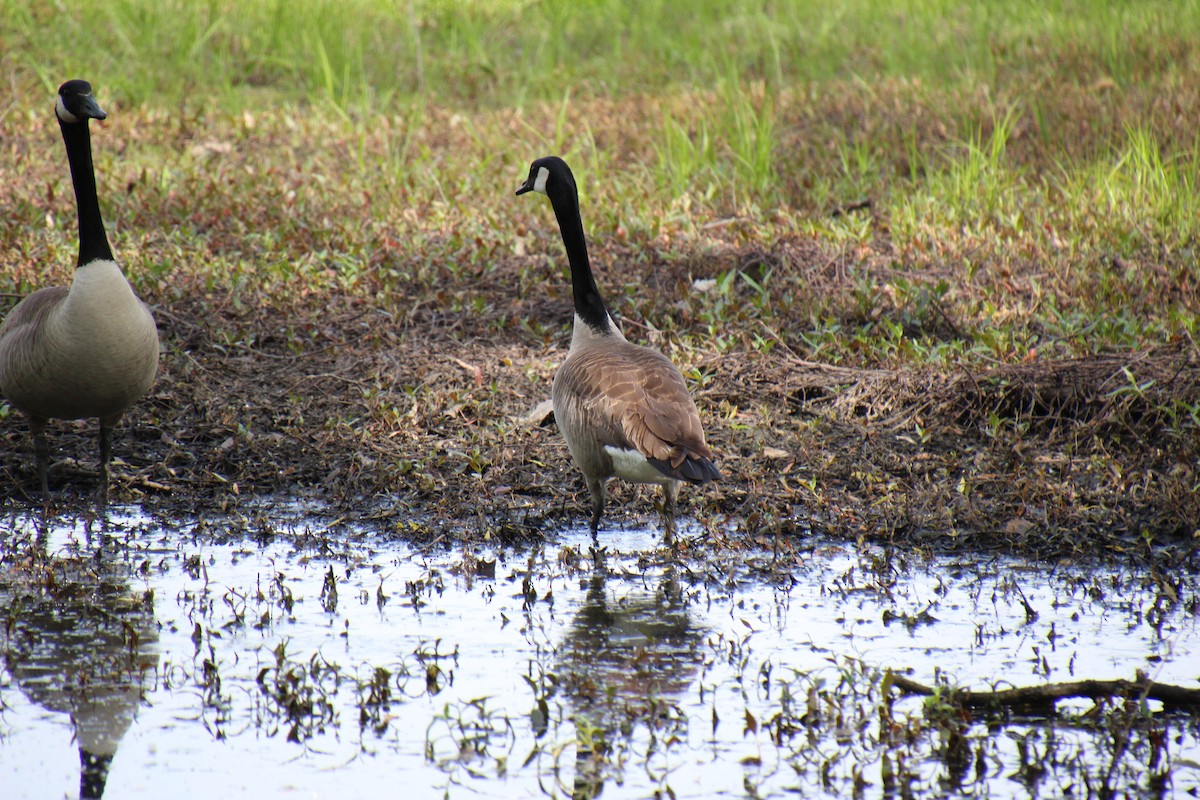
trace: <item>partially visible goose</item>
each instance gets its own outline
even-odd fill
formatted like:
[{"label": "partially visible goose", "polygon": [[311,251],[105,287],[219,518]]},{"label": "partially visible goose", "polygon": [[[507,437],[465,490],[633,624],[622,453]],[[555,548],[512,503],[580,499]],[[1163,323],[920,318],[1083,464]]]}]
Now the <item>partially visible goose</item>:
[{"label": "partially visible goose", "polygon": [[136,296],[113,257],[101,218],[92,158],[88,119],[106,119],[85,80],[70,80],[59,88],[55,110],[65,144],[77,202],[79,235],[78,263],[71,286],[46,286],[23,299],[0,324],[0,393],[28,418],[34,440],[36,460],[43,494],[48,494],[46,428],[47,419],[99,418],[100,484],[98,493],[101,504],[106,504],[112,428],[126,410],[150,389],[156,374],[159,352],[158,330],[148,307]]},{"label": "partially visible goose", "polygon": [[606,481],[615,476],[636,483],[654,483],[662,486],[664,525],[668,542],[673,535],[675,507],[681,480],[698,485],[721,477],[705,439],[697,410],[679,370],[661,352],[628,342],[610,317],[592,275],[581,218],[577,187],[571,170],[561,158],[550,156],[533,161],[526,181],[516,191],[517,196],[534,190],[550,197],[570,264],[575,313],[569,354],[555,375],[551,391],[555,417],[575,464],[583,472],[592,500],[591,532],[596,534],[603,511]]}]

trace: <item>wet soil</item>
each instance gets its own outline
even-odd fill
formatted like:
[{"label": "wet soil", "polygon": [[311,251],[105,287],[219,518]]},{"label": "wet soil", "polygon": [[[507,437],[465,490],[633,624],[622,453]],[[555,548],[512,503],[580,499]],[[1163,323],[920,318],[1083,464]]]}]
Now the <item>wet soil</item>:
[{"label": "wet soil", "polygon": [[[564,290],[513,294],[525,262],[513,256],[482,269],[474,285],[403,297],[376,305],[360,296],[298,295],[289,302],[251,303],[182,275],[170,304],[153,299],[164,349],[157,385],[117,428],[113,498],[168,515],[236,511],[262,495],[321,498],[340,517],[421,538],[535,538],[584,517],[587,493],[550,418],[530,414],[548,396],[551,378],[568,345],[569,302]],[[792,330],[767,352],[689,350],[633,319],[624,324],[631,338],[664,348],[692,376],[694,392],[724,477],[718,484],[682,492],[682,512],[710,531],[737,532],[729,547],[818,534],[908,547],[996,550],[1047,558],[1103,555],[1151,559],[1164,566],[1198,568],[1197,427],[1179,424],[1180,409],[1200,401],[1200,354],[1189,341],[1083,358],[998,364],[988,369],[949,366],[914,369],[844,367],[801,358],[787,345],[809,324],[798,307]],[[52,507],[86,510],[95,489],[95,421],[52,423]],[[663,308],[680,299],[692,282],[753,259],[756,253],[731,251],[692,259],[631,264],[629,280],[656,286]],[[0,483],[12,508],[38,503],[29,428],[18,413],[0,419]],[[611,523],[657,519],[650,490],[613,483],[607,515]],[[816,270],[827,256],[809,243],[780,242],[772,251],[772,266],[781,276]],[[953,323],[933,321],[918,336],[956,336]]]}]

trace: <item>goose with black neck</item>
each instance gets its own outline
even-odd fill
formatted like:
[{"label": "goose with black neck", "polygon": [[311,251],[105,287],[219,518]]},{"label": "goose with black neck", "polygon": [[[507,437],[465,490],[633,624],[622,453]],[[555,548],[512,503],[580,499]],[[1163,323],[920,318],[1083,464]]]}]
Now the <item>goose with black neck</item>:
[{"label": "goose with black neck", "polygon": [[568,355],[554,376],[551,395],[556,419],[574,463],[583,474],[592,500],[591,533],[596,536],[604,509],[606,483],[612,478],[661,485],[665,537],[669,543],[674,536],[676,507],[680,483],[703,484],[720,478],[712,451],[706,442],[697,408],[677,367],[660,351],[628,342],[611,317],[599,291],[591,268],[581,216],[577,185],[568,164],[557,156],[535,159],[516,195],[534,191],[549,196],[557,220],[570,267],[575,317]]},{"label": "goose with black neck", "polygon": [[35,456],[43,496],[48,496],[46,426],[49,419],[99,418],[100,483],[97,494],[101,505],[107,504],[112,428],[126,411],[153,386],[159,358],[159,338],[151,310],[136,295],[113,256],[100,212],[88,121],[107,119],[86,80],[69,80],[59,88],[54,109],[65,144],[77,205],[79,244],[77,266],[70,286],[47,286],[32,293],[15,306],[0,325],[0,393],[28,419],[34,440]]}]

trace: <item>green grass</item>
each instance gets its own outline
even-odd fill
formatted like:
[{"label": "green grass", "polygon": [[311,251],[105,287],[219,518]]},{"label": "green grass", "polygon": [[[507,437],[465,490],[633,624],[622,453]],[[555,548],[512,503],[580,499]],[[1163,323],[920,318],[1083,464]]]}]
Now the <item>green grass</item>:
[{"label": "green grass", "polygon": [[[996,2],[848,0],[835,5],[793,0],[752,8],[733,2],[358,0],[343,2],[88,0],[67,13],[24,0],[0,8],[0,61],[16,91],[0,120],[8,134],[39,137],[34,160],[18,159],[5,199],[12,236],[40,230],[38,246],[66,265],[73,242],[68,207],[47,198],[66,189],[52,129],[45,125],[48,98],[64,76],[88,76],[113,115],[96,150],[109,225],[147,260],[134,276],[148,292],[178,295],[181,268],[208,292],[231,286],[235,303],[282,303],[335,290],[393,304],[427,290],[454,309],[496,308],[474,284],[522,247],[560,256],[543,206],[510,197],[531,158],[554,151],[568,157],[580,179],[586,225],[603,269],[613,258],[635,267],[603,275],[622,312],[681,329],[682,340],[704,346],[711,332],[757,320],[780,334],[777,342],[758,328],[721,346],[763,350],[782,342],[803,355],[852,364],[1019,358],[1040,341],[1049,355],[1127,346],[1191,335],[1197,315],[1200,147],[1189,110],[1200,104],[1200,8],[1190,3]],[[811,264],[766,260],[767,271],[738,272],[725,261],[732,252],[770,253],[785,243],[812,241],[839,278],[815,281]],[[684,278],[656,283],[663,297],[646,296],[647,269],[700,261],[690,277],[721,278],[717,293],[693,294]],[[25,246],[11,236],[9,289],[20,293],[44,281]],[[519,291],[536,291],[546,272],[522,266]]]},{"label": "green grass", "polygon": [[[517,423],[544,396],[569,340],[571,291],[561,243],[546,198],[513,196],[532,159],[555,152],[572,163],[600,288],[631,339],[663,348],[688,377],[726,479],[687,500],[711,535],[733,522],[750,536],[811,530],[923,548],[943,537],[1040,553],[1130,552],[1145,539],[1192,543],[1198,500],[1196,340],[1200,339],[1200,138],[1200,7],[1193,3],[1000,0],[983,3],[781,0],[753,8],[730,2],[579,0],[349,0],[345,2],[84,0],[71,6],[12,0],[0,7],[0,175],[0,314],[31,289],[68,280],[75,261],[75,216],[60,135],[51,115],[53,92],[64,77],[88,77],[110,119],[91,125],[103,213],[118,260],[159,317],[165,350],[154,396],[131,411],[143,456],[181,507],[309,485],[364,510],[361,498],[392,496],[429,526],[484,532],[574,519],[586,496],[567,497],[573,472],[556,432]],[[0,402],[10,442],[28,439],[18,420]]]},{"label": "green grass", "polygon": [[109,95],[170,107],[186,99],[216,97],[233,108],[277,101],[323,100],[360,112],[429,95],[448,105],[508,107],[557,99],[565,86],[584,96],[713,86],[732,73],[767,82],[774,91],[808,82],[902,76],[932,85],[1032,84],[1060,76],[1088,82],[1104,77],[1122,86],[1185,69],[1166,52],[1200,37],[1200,19],[1189,3],[1110,3],[1099,0],[966,4],[944,0],[848,0],[834,5],[793,0],[757,7],[730,0],[674,2],[475,0],[310,0],[301,4],[272,0],[188,2],[181,0],[111,0],[74,4],[70,13],[29,0],[9,0],[0,14],[10,66],[33,73],[50,89],[63,73],[105,75]]}]

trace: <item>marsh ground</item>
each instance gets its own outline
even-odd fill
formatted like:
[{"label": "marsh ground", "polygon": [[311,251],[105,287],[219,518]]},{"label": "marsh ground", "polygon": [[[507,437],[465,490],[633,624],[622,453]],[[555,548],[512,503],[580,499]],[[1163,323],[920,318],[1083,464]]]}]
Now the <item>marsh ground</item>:
[{"label": "marsh ground", "polygon": [[[1019,2],[987,12],[920,2],[903,11],[858,2],[816,28],[819,12],[803,3],[737,14],[703,3],[672,40],[649,34],[670,7],[625,13],[605,36],[592,29],[600,10],[563,5],[388,9],[369,3],[334,11],[273,18],[266,3],[244,9],[264,24],[247,27],[223,4],[172,14],[135,2],[83,8],[72,24],[95,31],[93,57],[44,53],[34,46],[52,20],[34,3],[6,10],[0,257],[5,300],[71,275],[75,214],[50,99],[60,77],[86,73],[112,116],[93,131],[104,212],[117,255],[158,318],[164,350],[159,384],[121,426],[117,497],[164,509],[229,509],[259,494],[319,495],[344,514],[432,536],[531,536],[580,516],[583,490],[552,425],[527,423],[565,352],[571,313],[561,245],[547,204],[511,195],[532,157],[559,152],[575,166],[600,286],[631,337],[664,348],[688,375],[726,478],[713,489],[685,492],[684,509],[722,542],[767,541],[809,531],[921,547],[972,546],[1052,556],[1141,554],[1195,567],[1198,501],[1197,186],[1195,9],[1163,3],[1136,12],[1067,4],[1028,18]],[[92,425],[55,424],[57,504],[78,505],[91,490]],[[0,430],[6,496],[21,505],[33,485],[31,447],[23,420],[5,408]],[[615,487],[613,517],[653,515],[646,493]],[[640,72],[616,53],[635,42],[644,54]],[[290,48],[305,40],[319,58],[303,60]]]},{"label": "marsh ground", "polygon": [[[131,786],[153,779],[139,748],[171,729],[213,753],[231,708],[290,781],[294,759],[337,783],[289,732],[346,726],[338,748],[369,731],[445,724],[449,742],[540,738],[538,699],[557,715],[547,771],[521,772],[548,794],[588,797],[585,766],[617,781],[627,756],[646,769],[648,793],[673,786],[658,759],[716,721],[716,705],[686,709],[681,692],[723,691],[720,714],[740,763],[729,793],[831,792],[1042,796],[1195,793],[1195,716],[1116,697],[1045,716],[972,711],[952,684],[1025,683],[1146,671],[1186,683],[1195,630],[1200,507],[1200,186],[1200,12],[1194,3],[1008,2],[678,3],[339,0],[182,3],[112,0],[61,6],[18,0],[0,6],[0,311],[43,284],[71,279],[76,217],[51,98],[63,78],[89,78],[110,118],[92,128],[102,207],[116,254],[158,320],[164,350],[158,383],[119,428],[113,515],[92,519],[95,423],[55,423],[52,513],[39,517],[28,427],[0,403],[3,587],[29,604],[10,604],[5,631],[55,620],[45,606],[100,605],[97,619],[154,609],[165,669],[135,675],[176,682],[156,702],[179,703],[199,726],[155,718],[153,686],[132,700],[144,723],[116,762]],[[564,155],[580,180],[584,220],[602,291],[630,337],[663,348],[688,377],[725,479],[682,498],[689,531],[676,549],[658,547],[649,492],[614,485],[609,514],[612,575],[577,537],[586,495],[553,425],[534,415],[567,348],[571,310],[562,246],[545,198],[512,196],[534,157]],[[564,621],[602,602],[639,607],[659,572],[679,571],[683,595],[654,594],[653,612],[706,618],[707,638],[661,636],[676,663],[720,676],[654,691],[613,681],[625,718],[577,717],[569,663],[597,634],[573,637]],[[519,614],[533,639],[507,643],[513,673],[530,670],[504,714],[478,715],[468,670],[495,675],[493,653],[461,668],[458,694],[439,683],[425,636],[514,635]],[[57,736],[56,775],[72,785],[76,731],[20,689],[20,653],[8,647],[0,712],[8,754]],[[409,741],[350,749],[346,776],[364,785],[402,763],[447,774],[447,794],[484,762],[501,794],[513,759],[460,760]],[[853,654],[864,630],[906,642],[944,636],[969,664],[913,651],[867,663]],[[902,698],[887,665],[946,690],[925,702]],[[448,615],[469,604],[459,628],[432,612],[399,639],[390,622],[438,602]],[[325,660],[353,617],[368,647]],[[327,717],[325,679],[358,692]],[[1094,653],[1130,646],[1118,662],[1075,658],[1094,632]],[[388,717],[390,686],[426,705]],[[343,586],[344,623],[328,605],[327,574]],[[135,602],[110,605],[108,569]],[[299,524],[283,519],[295,498],[314,502]],[[829,625],[819,641],[797,639],[816,618]],[[844,719],[863,723],[846,760]],[[135,653],[138,624],[129,623],[118,651]],[[393,606],[369,602],[387,579]],[[585,571],[609,587],[589,596]],[[634,655],[654,668],[654,647]]]}]

